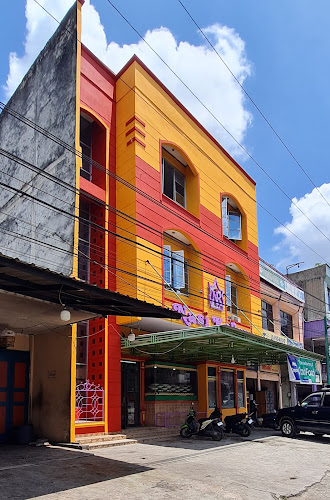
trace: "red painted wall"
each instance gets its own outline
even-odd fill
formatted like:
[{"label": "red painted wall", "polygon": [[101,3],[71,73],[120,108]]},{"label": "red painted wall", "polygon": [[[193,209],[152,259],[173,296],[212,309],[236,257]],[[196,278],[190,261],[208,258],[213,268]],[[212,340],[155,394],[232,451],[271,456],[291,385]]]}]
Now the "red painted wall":
[{"label": "red painted wall", "polygon": [[[81,85],[80,92],[82,108],[86,108],[87,112],[103,123],[109,130],[109,141],[106,145],[101,134],[97,146],[93,159],[105,166],[105,148],[108,148],[109,166],[109,171],[115,173],[116,149],[116,123],[115,100],[115,78],[110,71],[103,67],[86,48],[82,46],[81,73]],[[104,328],[104,319],[90,321],[90,334],[95,336],[89,338],[89,357],[88,370],[98,384],[104,385],[104,376],[108,376],[108,411],[109,431],[115,432],[121,430],[121,383],[120,360],[121,355],[119,330],[115,323],[115,318],[109,318],[109,331],[95,335],[94,329]],[[104,232],[96,231],[92,244],[97,245],[102,251],[106,238],[108,243],[108,265],[112,272],[108,272],[108,288],[116,291],[116,279],[112,269],[116,266],[115,252],[116,248],[116,238]],[[105,193],[100,189],[92,189],[88,182],[82,179],[81,188],[104,203],[115,208],[116,202],[115,180],[108,175],[109,192]],[[98,209],[98,217],[97,224],[104,227],[106,209],[108,213],[109,231],[116,231],[116,216],[115,211],[103,206],[103,213],[100,217],[102,209]],[[104,287],[106,271],[97,265],[91,263],[91,282]],[[104,344],[107,340],[108,344],[108,373],[104,375]],[[96,180],[99,187],[105,189],[105,174],[100,173]],[[95,430],[88,427],[90,433]]]}]

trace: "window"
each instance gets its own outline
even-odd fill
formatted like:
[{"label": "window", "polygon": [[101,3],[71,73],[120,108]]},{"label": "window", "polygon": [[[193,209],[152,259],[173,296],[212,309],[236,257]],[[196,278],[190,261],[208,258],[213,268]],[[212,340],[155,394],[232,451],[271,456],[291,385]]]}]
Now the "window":
[{"label": "window", "polygon": [[324,395],[323,406],[330,407],[330,394],[328,393],[327,393]]},{"label": "window", "polygon": [[172,251],[170,245],[164,245],[164,279],[166,282],[166,288],[172,288],[182,293],[188,294],[188,264],[184,257],[184,250],[180,250]]},{"label": "window", "polygon": [[85,118],[81,116],[80,121],[80,146],[82,149],[82,155],[83,155],[82,159],[81,176],[90,181],[91,181],[92,171],[92,129],[93,123]]},{"label": "window", "polygon": [[293,337],[293,331],[292,316],[284,311],[280,311],[281,331],[288,337],[292,339]]},{"label": "window", "polygon": [[321,393],[316,393],[318,394],[313,394],[304,399],[302,403],[301,402],[301,406],[306,407],[306,406],[311,407],[316,407],[320,406],[322,395]]},{"label": "window", "polygon": [[222,403],[221,408],[235,408],[235,402],[234,379],[234,370],[227,370],[221,369],[221,399]]},{"label": "window", "polygon": [[193,396],[193,400],[197,394],[197,370],[193,368],[190,371],[188,368],[180,369],[180,366],[170,368],[169,366],[156,365],[146,365],[145,376],[145,392],[146,396],[159,395],[166,397],[171,394],[173,399],[182,397],[182,395],[188,395]]},{"label": "window", "polygon": [[273,310],[272,305],[262,300],[261,301],[262,324],[262,329],[274,332],[273,315]]},{"label": "window", "polygon": [[214,408],[217,406],[216,389],[217,386],[216,381],[216,368],[214,367],[208,367],[208,407],[210,408]]},{"label": "window", "polygon": [[237,389],[238,403],[238,407],[240,408],[245,407],[245,402],[244,383],[244,373],[242,370],[238,370],[237,373]]},{"label": "window", "polygon": [[163,194],[170,198],[185,208],[186,206],[186,197],[185,176],[170,163],[167,159],[163,158],[162,160],[163,164]]},{"label": "window", "polygon": [[232,199],[228,197],[224,197],[222,200],[222,219],[223,235],[229,239],[235,241],[242,240],[242,220],[241,214],[236,204]]},{"label": "window", "polygon": [[237,289],[236,285],[232,283],[230,275],[226,275],[226,297],[227,311],[232,313],[232,314],[236,315],[238,314],[237,301]]},{"label": "window", "polygon": [[79,215],[79,231],[78,254],[78,277],[85,281],[89,281],[90,267],[89,263],[90,255],[90,206],[88,202],[82,199],[80,200]]}]

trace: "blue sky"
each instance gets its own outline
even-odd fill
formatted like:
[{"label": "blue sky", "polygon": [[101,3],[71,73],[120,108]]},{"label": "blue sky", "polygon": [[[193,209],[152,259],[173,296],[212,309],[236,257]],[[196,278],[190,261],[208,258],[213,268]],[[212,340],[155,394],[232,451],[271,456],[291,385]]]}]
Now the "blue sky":
[{"label": "blue sky", "polygon": [[[223,40],[244,44],[233,49],[234,56],[228,60],[234,72],[241,70],[243,85],[320,190],[330,204],[329,161],[327,148],[329,133],[330,99],[329,95],[330,81],[330,3],[325,0],[314,2],[306,0],[279,0],[271,2],[235,0],[231,1],[185,0],[185,5],[201,27],[220,26],[216,35],[209,34],[213,41],[221,44]],[[251,103],[235,91],[233,81],[222,89],[220,79],[225,71],[220,60],[216,60],[208,79],[210,88],[207,95],[198,81],[198,66],[193,81],[189,67],[189,55],[196,47],[209,49],[177,0],[162,1],[119,2],[114,0],[115,4],[143,36],[150,29],[150,43],[160,37],[152,31],[164,26],[170,31],[161,33],[165,40],[169,40],[169,32],[178,45],[173,49],[177,55],[188,54],[180,76],[201,98],[240,140],[244,146],[282,188],[330,239],[330,208],[279,142]],[[257,201],[318,253],[330,262],[330,243],[306,219],[251,160],[246,157],[234,146],[231,153],[257,182]],[[322,260],[292,235],[276,229],[280,225],[259,206],[258,211],[259,245],[261,257],[284,270],[287,264],[302,261],[309,267]],[[0,36],[0,99],[6,100],[5,86],[9,71],[9,52],[16,52],[18,59],[24,56],[24,45],[26,34],[25,1],[1,2],[2,29]],[[122,45],[138,44],[139,38],[112,8],[106,0],[89,0],[99,14],[108,43],[115,42],[104,58],[117,58],[117,64],[121,63],[126,53]],[[38,0],[57,16],[61,17],[71,1],[58,0],[57,8],[51,0]],[[49,25],[39,28],[41,44],[49,37],[57,23],[48,19]],[[174,93],[183,92],[165,67],[161,67],[159,77],[172,81]],[[33,0],[28,0],[38,19],[38,7]],[[206,112],[191,108],[201,121]],[[222,130],[220,137],[227,148],[231,148]],[[37,29],[31,51],[39,42]],[[224,106],[220,100],[230,101],[230,106]]]}]

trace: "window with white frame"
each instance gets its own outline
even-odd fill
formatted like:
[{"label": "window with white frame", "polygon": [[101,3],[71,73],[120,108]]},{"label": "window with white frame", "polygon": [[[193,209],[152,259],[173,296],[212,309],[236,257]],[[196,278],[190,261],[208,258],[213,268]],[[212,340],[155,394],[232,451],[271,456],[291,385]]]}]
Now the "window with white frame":
[{"label": "window with white frame", "polygon": [[184,250],[171,250],[171,245],[164,245],[163,249],[164,255],[164,279],[166,283],[166,288],[174,290],[181,293],[188,294],[188,264],[185,258],[184,254]]},{"label": "window with white frame", "polygon": [[186,206],[186,187],[185,176],[171,164],[168,160],[163,157],[162,159],[163,177],[163,194],[171,199],[185,208]]},{"label": "window with white frame", "polygon": [[235,241],[242,240],[242,217],[237,205],[230,197],[222,197],[222,219],[223,235],[229,239]]},{"label": "window with white frame", "polygon": [[237,301],[237,288],[236,284],[233,283],[230,275],[226,275],[226,298],[227,312],[231,312],[234,316],[238,314]]}]

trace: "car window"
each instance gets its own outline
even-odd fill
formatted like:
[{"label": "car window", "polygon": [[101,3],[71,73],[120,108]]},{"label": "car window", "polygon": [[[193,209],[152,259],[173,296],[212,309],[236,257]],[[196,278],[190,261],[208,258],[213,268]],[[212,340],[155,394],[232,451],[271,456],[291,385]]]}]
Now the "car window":
[{"label": "car window", "polygon": [[326,393],[324,397],[323,403],[323,407],[324,406],[330,407],[330,393]]},{"label": "car window", "polygon": [[301,404],[301,406],[306,407],[316,406],[320,406],[320,405],[322,394],[313,394],[305,398]]}]

